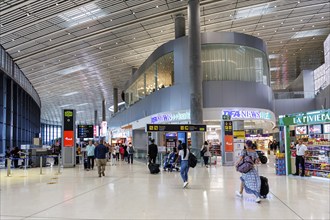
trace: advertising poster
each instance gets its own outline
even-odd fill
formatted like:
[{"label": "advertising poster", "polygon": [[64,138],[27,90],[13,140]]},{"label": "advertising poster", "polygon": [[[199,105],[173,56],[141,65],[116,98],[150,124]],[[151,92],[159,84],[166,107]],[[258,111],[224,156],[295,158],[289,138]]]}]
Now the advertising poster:
[{"label": "advertising poster", "polygon": [[74,115],[73,110],[64,110],[64,119],[63,128],[64,126],[63,133],[63,147],[74,147]]},{"label": "advertising poster", "polygon": [[72,131],[64,131],[64,138],[63,143],[64,147],[73,147],[74,145],[74,132]]},{"label": "advertising poster", "polygon": [[233,142],[233,136],[231,135],[225,135],[225,152],[232,152],[234,151]]}]

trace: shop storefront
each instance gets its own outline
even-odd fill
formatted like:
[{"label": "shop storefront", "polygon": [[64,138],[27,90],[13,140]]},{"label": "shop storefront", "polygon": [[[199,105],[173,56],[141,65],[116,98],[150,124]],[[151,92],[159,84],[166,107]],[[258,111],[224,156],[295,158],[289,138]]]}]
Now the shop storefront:
[{"label": "shop storefront", "polygon": [[330,109],[322,110],[304,113],[299,113],[291,115],[279,116],[279,125],[283,127],[283,132],[285,148],[286,174],[291,174],[296,172],[295,165],[295,161],[296,151],[295,147],[297,140],[302,139],[304,144],[307,146],[308,150],[305,159],[305,176],[314,176],[330,178]]}]

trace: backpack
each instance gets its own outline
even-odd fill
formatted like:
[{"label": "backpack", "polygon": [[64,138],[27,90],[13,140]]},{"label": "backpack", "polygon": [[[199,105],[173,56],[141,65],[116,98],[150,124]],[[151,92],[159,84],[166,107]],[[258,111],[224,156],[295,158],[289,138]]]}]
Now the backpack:
[{"label": "backpack", "polygon": [[128,152],[129,154],[133,154],[134,152],[133,146],[129,146],[131,147],[128,147]]},{"label": "backpack", "polygon": [[242,160],[240,160],[240,161],[236,166],[236,170],[241,173],[246,173],[250,171],[253,167],[254,166],[254,162],[252,158],[252,157],[247,155],[247,151],[245,151],[245,155],[244,155]]},{"label": "backpack", "polygon": [[207,150],[207,147],[204,146],[200,153],[201,153],[201,157],[203,157]]},{"label": "backpack", "polygon": [[190,152],[189,151],[188,161],[189,167],[190,167],[194,168],[197,164],[197,159],[195,155]]}]

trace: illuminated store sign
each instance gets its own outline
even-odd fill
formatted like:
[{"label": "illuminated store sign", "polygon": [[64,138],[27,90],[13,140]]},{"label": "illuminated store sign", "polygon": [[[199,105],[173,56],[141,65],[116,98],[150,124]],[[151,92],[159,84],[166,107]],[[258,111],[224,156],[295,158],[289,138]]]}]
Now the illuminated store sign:
[{"label": "illuminated store sign", "polygon": [[190,120],[190,112],[188,111],[184,112],[168,113],[163,114],[159,114],[155,116],[151,117],[151,123],[158,123],[162,122],[177,121],[186,120]]},{"label": "illuminated store sign", "polygon": [[311,112],[297,114],[291,115],[281,116],[279,117],[279,121],[280,125],[295,125],[304,124],[323,123],[330,122],[330,109],[326,109],[328,110],[323,110]]},{"label": "illuminated store sign", "polygon": [[272,115],[270,112],[255,110],[223,110],[222,113],[222,115],[229,115],[232,120],[235,119],[263,119],[270,120],[272,119]]}]

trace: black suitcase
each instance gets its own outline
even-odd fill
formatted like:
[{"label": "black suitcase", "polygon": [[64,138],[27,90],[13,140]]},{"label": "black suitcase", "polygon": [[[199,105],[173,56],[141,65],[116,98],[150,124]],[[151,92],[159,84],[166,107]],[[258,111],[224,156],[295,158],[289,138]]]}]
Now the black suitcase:
[{"label": "black suitcase", "polygon": [[261,184],[260,193],[261,197],[266,198],[267,198],[267,194],[269,193],[269,189],[268,180],[266,177],[262,176],[260,176]]},{"label": "black suitcase", "polygon": [[160,168],[159,170],[160,165],[158,164],[149,163],[148,166],[149,170],[151,174],[156,174],[160,172]]},{"label": "black suitcase", "polygon": [[88,162],[86,158],[84,158],[84,169],[87,169],[88,167]]}]

